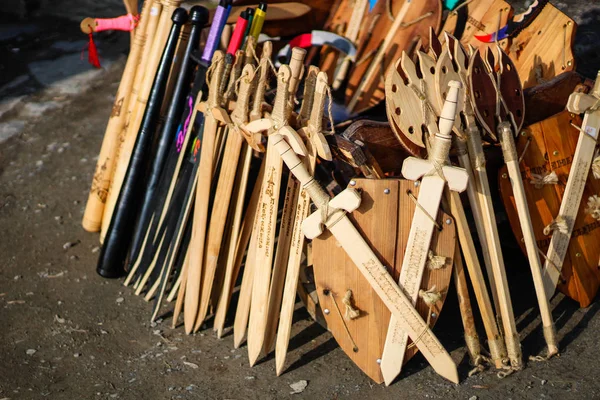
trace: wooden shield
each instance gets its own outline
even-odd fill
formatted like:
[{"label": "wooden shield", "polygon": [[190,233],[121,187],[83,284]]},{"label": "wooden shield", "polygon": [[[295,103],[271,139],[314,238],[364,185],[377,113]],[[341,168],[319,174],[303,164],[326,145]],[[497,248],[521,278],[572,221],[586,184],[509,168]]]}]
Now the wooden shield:
[{"label": "wooden shield", "polygon": [[[328,328],[342,349],[370,378],[379,383],[384,382],[378,362],[382,354],[391,314],[363,276],[330,233],[326,232],[313,242],[313,264],[319,302],[324,312]],[[417,197],[419,188],[411,181],[395,179],[384,180],[356,179],[355,188],[362,190],[362,202],[360,208],[349,216],[396,281],[399,276],[411,223],[416,206],[407,193],[408,189]],[[437,218],[443,229],[434,233],[431,249],[435,255],[447,257],[445,267],[433,270],[426,267],[421,286],[422,290],[434,289],[442,294],[442,299],[434,307],[429,317],[432,327],[436,322],[446,297],[450,281],[453,255],[456,241],[454,221],[449,215],[439,211]],[[345,306],[342,301],[348,290],[352,290],[352,305],[360,311],[360,317],[350,320],[345,317]],[[429,308],[420,298],[417,302],[417,308],[424,319],[428,320]],[[405,361],[410,359],[418,350],[413,345],[406,353]]]},{"label": "wooden shield", "polygon": [[[442,5],[440,0],[414,0],[404,20],[405,26],[401,27],[381,62],[381,72],[374,77],[366,87],[353,112],[363,111],[376,105],[385,98],[383,78],[387,70],[400,56],[403,51],[412,52],[419,43],[424,46],[428,45],[430,26],[437,32],[441,26]],[[394,18],[404,4],[404,0],[392,0],[388,1],[378,1],[372,10],[365,15],[356,44],[358,53],[356,62],[349,73],[348,84],[345,94],[345,104],[349,102],[363,78],[376,52],[388,33]],[[341,35],[345,33],[354,4],[354,0],[342,0],[331,16],[326,28]],[[337,58],[332,55],[322,54],[323,58],[320,69],[329,73],[331,79],[334,73]]]},{"label": "wooden shield", "polygon": [[440,40],[443,40],[443,33],[447,32],[457,37],[465,47],[472,45],[477,48],[483,47],[487,47],[488,45],[478,40],[474,35],[480,35],[491,34],[495,32],[500,28],[506,25],[513,15],[513,9],[505,0],[479,0],[471,2],[464,6],[467,10],[459,10],[456,12],[450,12],[441,31]]},{"label": "wooden shield", "polygon": [[[517,143],[517,154],[522,154],[529,141],[529,146],[525,152],[520,167],[524,182],[527,199],[538,247],[546,255],[552,235],[544,235],[543,230],[558,214],[569,173],[582,173],[581,179],[586,179],[583,171],[570,171],[579,135],[579,131],[570,124],[581,126],[581,117],[564,111],[541,122],[528,126],[519,137]],[[586,212],[588,197],[600,194],[600,180],[594,179],[593,174],[589,173],[566,257],[562,269],[562,277],[566,280],[558,285],[558,289],[585,307],[591,303],[600,286],[600,272],[598,268],[600,253],[600,221],[596,220]],[[512,187],[504,166],[499,173],[499,184],[502,198],[512,229],[524,253],[526,248],[521,240],[522,234],[512,192]],[[545,175],[553,171],[558,175],[559,183],[555,185],[544,185],[540,190],[530,183],[531,174]]]},{"label": "wooden shield", "polygon": [[513,38],[501,41],[500,45],[505,49],[517,68],[524,89],[538,85],[550,80],[561,73],[575,69],[575,62],[572,48],[577,25],[574,21],[551,4],[547,3],[536,18],[524,29]]}]

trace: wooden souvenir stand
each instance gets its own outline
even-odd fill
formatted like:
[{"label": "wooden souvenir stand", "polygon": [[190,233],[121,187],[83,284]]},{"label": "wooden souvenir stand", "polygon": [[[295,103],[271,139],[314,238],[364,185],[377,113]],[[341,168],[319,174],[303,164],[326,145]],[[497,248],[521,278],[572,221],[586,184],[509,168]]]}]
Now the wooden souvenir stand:
[{"label": "wooden souvenir stand", "polygon": [[[581,118],[566,110],[545,120],[525,128],[517,139],[517,152],[522,155],[520,170],[525,182],[525,189],[537,244],[542,253],[546,254],[552,235],[544,235],[544,229],[558,215],[579,135],[579,130],[571,125],[581,126]],[[598,268],[598,262],[600,255],[600,222],[592,217],[586,210],[589,197],[600,194],[600,180],[596,180],[590,171],[566,256],[563,265],[561,274],[563,282],[559,281],[558,289],[568,296],[579,302],[582,308],[590,305],[600,287],[600,274]],[[506,174],[506,167],[499,170],[499,183],[501,195],[512,228],[518,243],[524,251],[524,245],[520,239],[522,235],[520,229],[510,182]],[[531,183],[533,173],[543,177],[547,176],[554,171],[558,177],[558,184],[539,184],[538,187]]]},{"label": "wooden souvenir stand", "polygon": [[[352,261],[329,232],[313,240],[313,264],[319,302],[329,329],[342,349],[370,378],[379,383],[384,382],[379,363],[382,355],[390,318],[390,312]],[[396,179],[383,180],[355,179],[353,187],[362,191],[362,202],[358,210],[349,215],[363,236],[397,282],[399,277],[408,236],[416,206],[407,193],[409,191],[417,197],[419,189],[412,181]],[[436,219],[443,229],[434,233],[431,249],[435,255],[446,257],[446,265],[437,269],[426,268],[420,288],[434,297],[440,296],[430,308],[421,295],[415,306],[423,319],[433,326],[436,322],[443,306],[450,283],[456,239],[454,220],[447,214],[440,211]],[[410,343],[404,361],[409,360],[418,350]],[[348,314],[357,310],[358,316],[351,319]]]}]

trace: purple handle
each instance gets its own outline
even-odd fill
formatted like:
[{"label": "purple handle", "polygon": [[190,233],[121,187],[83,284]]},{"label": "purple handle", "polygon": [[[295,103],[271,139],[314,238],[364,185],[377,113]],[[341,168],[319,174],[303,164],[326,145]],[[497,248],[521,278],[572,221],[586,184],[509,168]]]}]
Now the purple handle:
[{"label": "purple handle", "polygon": [[209,64],[217,47],[220,37],[228,16],[227,8],[223,7],[219,5],[216,10],[213,20],[212,24],[204,49],[202,56],[202,60]]}]

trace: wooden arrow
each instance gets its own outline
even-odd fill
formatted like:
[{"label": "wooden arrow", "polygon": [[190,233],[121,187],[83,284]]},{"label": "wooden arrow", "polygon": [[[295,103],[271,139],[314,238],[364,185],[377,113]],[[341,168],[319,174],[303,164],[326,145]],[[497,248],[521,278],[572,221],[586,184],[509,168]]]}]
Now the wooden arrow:
[{"label": "wooden arrow", "polygon": [[396,36],[412,3],[412,0],[406,0],[398,13],[395,17],[394,21],[377,52],[375,56],[370,63],[368,68],[363,77],[347,107],[349,113],[353,112],[366,86],[371,83],[371,81],[379,70],[381,62],[387,51],[390,45]]}]

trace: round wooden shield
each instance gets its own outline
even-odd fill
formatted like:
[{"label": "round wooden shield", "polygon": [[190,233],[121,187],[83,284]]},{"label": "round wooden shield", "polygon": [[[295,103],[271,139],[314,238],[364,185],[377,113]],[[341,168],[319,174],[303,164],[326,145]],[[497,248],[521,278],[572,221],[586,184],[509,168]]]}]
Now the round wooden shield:
[{"label": "round wooden shield", "polygon": [[[365,374],[378,383],[384,382],[378,362],[382,355],[391,314],[364,277],[330,233],[326,232],[312,243],[314,272],[320,304],[327,322],[327,326],[340,346]],[[417,197],[419,188],[411,181],[395,179],[382,180],[356,179],[354,187],[362,191],[361,207],[350,215],[355,225],[396,280],[399,276],[411,224],[416,206],[407,193],[408,189]],[[441,269],[426,269],[423,276],[421,289],[437,291],[442,295],[431,311],[422,299],[418,299],[416,307],[425,321],[430,320],[431,327],[435,324],[445,301],[451,277],[454,251],[456,243],[456,232],[453,219],[448,215],[440,211],[436,217],[443,229],[434,233],[431,248],[435,255],[446,257],[446,263]],[[351,290],[351,305],[360,311],[358,318],[349,319],[345,316],[346,308],[342,300]],[[409,360],[418,350],[412,345],[406,353],[405,361]]]},{"label": "round wooden shield", "polygon": [[[579,131],[570,124],[581,126],[581,117],[564,111],[545,120],[525,128],[517,139],[517,153],[523,154],[520,169],[524,182],[525,190],[538,248],[546,255],[552,237],[543,234],[543,230],[558,215],[578,140]],[[600,194],[600,182],[589,173],[566,256],[562,268],[562,276],[565,282],[559,282],[558,289],[571,298],[579,302],[582,307],[587,307],[594,298],[600,286],[600,272],[598,265],[600,254],[600,222],[586,212],[588,197]],[[525,249],[511,186],[505,167],[499,171],[499,185],[502,198],[512,229],[524,253]],[[530,183],[532,174],[546,175],[553,171],[557,174],[559,182],[555,185],[545,185],[539,188]]]}]

